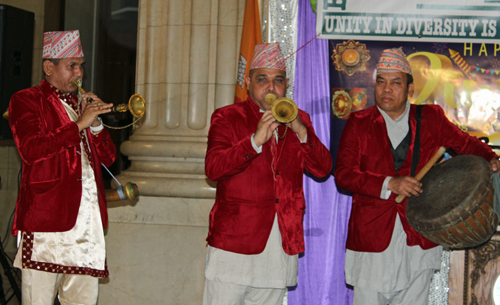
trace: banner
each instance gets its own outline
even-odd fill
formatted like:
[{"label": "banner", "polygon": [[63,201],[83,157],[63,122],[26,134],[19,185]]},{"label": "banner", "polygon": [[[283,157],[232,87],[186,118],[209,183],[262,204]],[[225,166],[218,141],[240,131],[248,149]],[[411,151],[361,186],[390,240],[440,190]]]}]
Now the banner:
[{"label": "banner", "polygon": [[383,50],[389,48],[402,47],[412,68],[415,87],[415,92],[410,102],[414,104],[436,104],[442,107],[449,120],[461,129],[476,137],[488,137],[490,144],[500,145],[500,63],[500,46],[496,44],[472,43],[421,43],[394,41],[348,41],[330,40],[330,68],[332,124],[331,150],[336,152],[342,128],[350,113],[375,105],[374,97],[376,65]]},{"label": "banner", "polygon": [[235,96],[235,103],[245,101],[247,98],[247,90],[245,82],[245,77],[249,75],[249,71],[254,50],[256,45],[262,43],[262,36],[260,24],[259,9],[258,0],[246,0],[244,19],[242,33],[238,66]]},{"label": "banner", "polygon": [[435,0],[374,1],[370,0],[317,0],[317,24],[316,33],[325,39],[388,40],[423,42],[480,42],[491,43],[500,42],[500,0],[440,0],[438,5]]}]

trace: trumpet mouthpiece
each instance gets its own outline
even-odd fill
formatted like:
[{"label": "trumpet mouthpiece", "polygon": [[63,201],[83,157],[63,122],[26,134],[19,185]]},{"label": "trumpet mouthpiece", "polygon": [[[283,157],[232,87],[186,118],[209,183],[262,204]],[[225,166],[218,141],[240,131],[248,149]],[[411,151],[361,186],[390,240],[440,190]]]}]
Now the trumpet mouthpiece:
[{"label": "trumpet mouthpiece", "polygon": [[271,94],[267,94],[265,97],[266,104],[267,102],[270,105],[272,105],[276,99],[276,96],[275,95],[270,93]]},{"label": "trumpet mouthpiece", "polygon": [[86,93],[84,89],[81,87],[82,83],[82,79],[81,78],[77,78],[72,81],[72,85],[77,87],[79,91],[83,94]]}]

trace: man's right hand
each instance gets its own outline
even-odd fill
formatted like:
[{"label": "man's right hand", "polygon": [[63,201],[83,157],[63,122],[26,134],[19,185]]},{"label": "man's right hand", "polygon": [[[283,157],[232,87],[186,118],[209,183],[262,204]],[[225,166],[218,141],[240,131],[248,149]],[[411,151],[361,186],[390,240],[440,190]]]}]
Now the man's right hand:
[{"label": "man's right hand", "polygon": [[270,110],[264,112],[262,117],[258,124],[257,129],[255,133],[254,140],[255,144],[259,147],[266,143],[270,139],[273,134],[273,131],[278,127],[280,123],[276,121],[272,114]]},{"label": "man's right hand", "polygon": [[402,177],[392,177],[389,181],[388,185],[388,189],[394,193],[399,195],[403,195],[407,197],[415,196],[419,196],[419,195],[423,190],[421,189],[422,183],[417,180],[416,178],[408,176]]}]

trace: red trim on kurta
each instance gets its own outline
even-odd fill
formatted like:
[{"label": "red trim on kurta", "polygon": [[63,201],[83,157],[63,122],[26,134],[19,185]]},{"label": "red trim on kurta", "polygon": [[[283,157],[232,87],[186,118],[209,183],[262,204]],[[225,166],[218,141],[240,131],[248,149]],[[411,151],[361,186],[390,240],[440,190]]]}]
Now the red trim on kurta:
[{"label": "red trim on kurta", "polygon": [[86,275],[99,278],[106,278],[109,276],[109,272],[107,268],[107,264],[105,262],[105,270],[94,269],[86,267],[70,266],[66,266],[53,263],[45,262],[39,262],[31,260],[33,249],[33,242],[34,234],[31,232],[24,232],[23,234],[21,254],[22,256],[22,268],[53,273],[65,274]]}]

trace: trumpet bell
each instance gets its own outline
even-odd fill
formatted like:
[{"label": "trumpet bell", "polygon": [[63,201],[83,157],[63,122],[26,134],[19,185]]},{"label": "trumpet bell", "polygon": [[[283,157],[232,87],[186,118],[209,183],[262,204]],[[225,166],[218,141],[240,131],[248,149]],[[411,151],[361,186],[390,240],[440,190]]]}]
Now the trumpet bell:
[{"label": "trumpet bell", "polygon": [[117,189],[105,190],[106,201],[109,202],[124,200],[133,200],[137,197],[139,196],[139,191],[138,186],[134,183],[129,182],[124,185],[120,185]]},{"label": "trumpet bell", "polygon": [[297,118],[298,112],[298,108],[295,102],[288,98],[284,97],[276,100],[273,104],[271,110],[274,117],[278,122],[283,123],[287,123],[291,122]]},{"label": "trumpet bell", "polygon": [[140,95],[139,94],[135,94],[131,96],[129,100],[128,105],[129,110],[133,116],[137,118],[141,118],[144,115],[146,102],[144,98]]},{"label": "trumpet bell", "polygon": [[133,116],[137,118],[141,118],[144,115],[145,111],[145,106],[146,102],[144,98],[140,95],[139,94],[135,94],[130,97],[128,104],[120,104],[112,108],[112,111],[120,112],[124,112],[129,111]]},{"label": "trumpet bell", "polygon": [[266,103],[270,104],[273,117],[280,123],[287,123],[291,122],[297,118],[298,112],[298,108],[295,102],[291,99],[284,97],[277,99],[274,94],[268,94],[265,98]]}]

